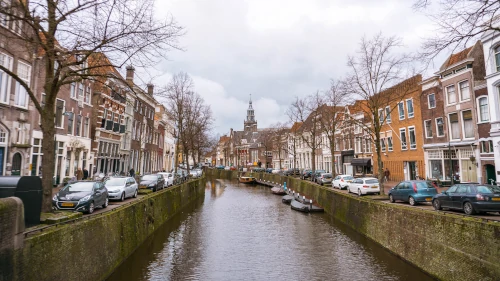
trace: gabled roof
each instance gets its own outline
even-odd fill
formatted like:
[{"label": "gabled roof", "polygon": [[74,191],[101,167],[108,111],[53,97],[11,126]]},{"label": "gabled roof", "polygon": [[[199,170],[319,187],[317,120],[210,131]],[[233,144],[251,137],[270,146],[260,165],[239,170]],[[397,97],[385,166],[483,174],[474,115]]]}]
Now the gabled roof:
[{"label": "gabled roof", "polygon": [[295,122],[291,128],[290,131],[293,132],[297,132],[300,128],[302,126],[302,122]]},{"label": "gabled roof", "polygon": [[472,54],[475,48],[481,48],[482,50],[482,45],[481,41],[477,41],[475,44],[467,48],[456,53],[452,54],[448,57],[440,68],[440,72],[441,72],[452,66],[456,65],[465,60],[473,58]]}]

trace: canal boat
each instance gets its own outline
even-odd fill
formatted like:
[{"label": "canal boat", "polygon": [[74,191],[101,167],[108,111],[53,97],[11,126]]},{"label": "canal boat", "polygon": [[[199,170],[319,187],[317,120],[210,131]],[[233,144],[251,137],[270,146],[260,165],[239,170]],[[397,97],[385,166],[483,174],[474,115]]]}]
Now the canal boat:
[{"label": "canal boat", "polygon": [[282,197],[282,202],[289,205],[294,198],[292,195],[286,195]]},{"label": "canal boat", "polygon": [[286,193],[286,191],[281,187],[276,187],[278,186],[274,187],[271,190],[272,193],[276,195],[285,195]]},{"label": "canal boat", "polygon": [[255,183],[256,181],[255,177],[249,176],[242,176],[240,177],[239,178],[239,182],[242,183],[247,183],[247,184],[251,183]]},{"label": "canal boat", "polygon": [[292,200],[290,206],[291,204],[291,209],[302,212],[307,212],[305,213],[312,212],[323,212],[324,210],[323,208],[316,206],[311,203],[306,204],[298,201],[296,200]]}]

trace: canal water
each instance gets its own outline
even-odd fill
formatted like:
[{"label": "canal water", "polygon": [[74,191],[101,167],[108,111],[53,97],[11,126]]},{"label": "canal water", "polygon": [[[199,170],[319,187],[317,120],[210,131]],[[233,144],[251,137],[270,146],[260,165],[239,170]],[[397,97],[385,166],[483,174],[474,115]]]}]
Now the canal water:
[{"label": "canal water", "polygon": [[342,280],[394,280],[417,281],[432,280],[428,275],[393,255],[378,245],[355,232],[347,226],[335,221],[329,215],[320,213],[306,214],[291,210],[289,205],[281,204],[281,197],[271,193],[268,187],[256,185],[247,185],[232,181],[217,181],[207,182],[205,197],[185,208],[181,214],[175,216],[150,237],[109,277],[107,281],[142,280]]}]

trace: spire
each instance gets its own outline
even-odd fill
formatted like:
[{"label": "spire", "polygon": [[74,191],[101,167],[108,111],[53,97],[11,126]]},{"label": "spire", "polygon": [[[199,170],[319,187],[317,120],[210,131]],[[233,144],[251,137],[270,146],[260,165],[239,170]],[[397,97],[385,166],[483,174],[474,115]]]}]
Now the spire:
[{"label": "spire", "polygon": [[253,109],[252,104],[251,94],[250,93],[249,107],[248,109],[250,110]]},{"label": "spire", "polygon": [[252,106],[251,93],[250,95],[249,106],[247,112],[247,122],[254,122],[255,120],[254,114],[254,110]]}]

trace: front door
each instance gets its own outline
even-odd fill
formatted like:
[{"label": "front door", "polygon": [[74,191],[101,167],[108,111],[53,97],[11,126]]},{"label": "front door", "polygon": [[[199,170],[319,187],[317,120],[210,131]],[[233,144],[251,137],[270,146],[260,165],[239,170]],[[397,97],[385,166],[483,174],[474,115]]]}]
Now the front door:
[{"label": "front door", "polygon": [[13,176],[17,176],[21,174],[21,172],[22,158],[20,153],[15,153],[13,157],[12,164],[12,169],[11,173]]},{"label": "front door", "polygon": [[[492,184],[490,185],[496,184],[495,167],[495,166],[488,164],[489,165],[485,165],[486,174],[486,178],[485,183],[488,184]],[[1,173],[1,169],[0,171]]]},{"label": "front door", "polygon": [[416,180],[416,162],[408,162],[409,172],[410,181],[411,180]]},{"label": "front door", "polygon": [[353,167],[354,166],[350,165],[350,163],[346,163],[345,165],[344,163],[345,170],[345,174],[347,175],[351,175],[352,177],[353,173]]},{"label": "front door", "polygon": [[3,176],[3,168],[4,158],[4,154],[5,148],[4,147],[0,147],[0,176]]}]

